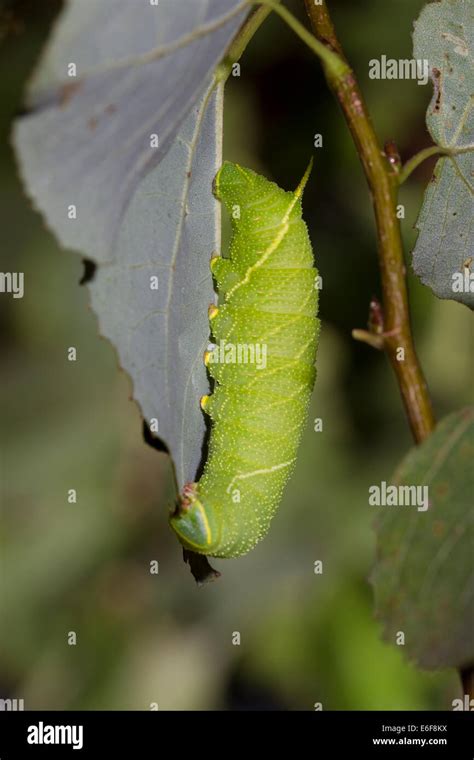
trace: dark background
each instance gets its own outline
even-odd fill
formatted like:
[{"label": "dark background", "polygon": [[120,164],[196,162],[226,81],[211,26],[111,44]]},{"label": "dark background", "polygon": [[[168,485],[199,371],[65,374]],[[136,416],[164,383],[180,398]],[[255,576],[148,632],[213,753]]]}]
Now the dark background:
[{"label": "dark background", "polygon": [[[23,698],[27,709],[148,709],[152,702],[164,709],[266,708],[309,709],[321,701],[325,709],[448,709],[461,691],[455,671],[423,673],[404,660],[402,648],[382,643],[367,579],[374,560],[373,513],[367,503],[369,485],[386,480],[412,443],[396,385],[384,356],[351,338],[351,329],[366,326],[369,299],[380,292],[371,204],[357,156],[338,108],[326,88],[319,63],[278,17],[267,20],[241,59],[241,76],[230,80],[227,88],[224,155],[267,175],[288,189],[295,188],[313,151],[316,164],[303,203],[323,284],[320,306],[323,327],[313,404],[296,471],[267,539],[245,558],[214,563],[224,574],[218,582],[198,590],[181,558],[181,551],[167,524],[167,513],[174,496],[169,458],[143,443],[139,410],[129,400],[129,379],[117,368],[114,350],[98,335],[86,288],[78,286],[84,268],[79,256],[60,250],[22,193],[9,140],[12,119],[21,111],[23,88],[61,3],[18,0],[0,4],[1,128],[0,166],[2,270],[25,272],[25,298],[0,297],[3,383],[1,416],[3,501],[0,696]],[[368,79],[368,60],[382,56],[411,58],[411,26],[424,3],[419,0],[336,0],[331,4],[338,33],[357,74],[381,139],[394,138],[404,159],[431,142],[423,119],[432,88],[409,81],[373,81]],[[410,274],[409,279],[415,338],[439,418],[468,401],[469,312],[465,307],[437,299]],[[407,212],[403,227],[408,263],[415,238],[414,224],[433,163],[427,161],[400,191]],[[77,346],[78,362],[66,361],[67,346]],[[322,133],[324,149],[313,150],[313,134]],[[313,433],[313,418],[323,417],[324,432]],[[68,504],[67,491],[77,488],[78,504]],[[159,576],[148,572],[151,560],[159,560]],[[314,561],[323,560],[324,574],[314,575]],[[77,634],[77,645],[68,646],[68,632]],[[289,3],[303,20],[302,3]],[[241,646],[232,645],[233,632],[240,632]]]}]

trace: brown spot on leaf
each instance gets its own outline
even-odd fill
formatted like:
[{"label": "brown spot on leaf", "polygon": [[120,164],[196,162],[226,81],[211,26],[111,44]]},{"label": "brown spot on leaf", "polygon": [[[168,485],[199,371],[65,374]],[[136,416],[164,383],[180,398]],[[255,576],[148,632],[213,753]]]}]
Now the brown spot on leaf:
[{"label": "brown spot on leaf", "polygon": [[112,114],[116,112],[117,108],[114,104],[108,104],[105,109],[105,112],[109,114]]},{"label": "brown spot on leaf", "polygon": [[94,131],[96,128],[98,123],[98,119],[95,117],[91,117],[88,121],[88,126],[91,131]]},{"label": "brown spot on leaf", "polygon": [[79,81],[67,83],[63,85],[60,89],[59,94],[59,104],[61,108],[66,107],[72,98],[82,86],[82,83],[79,79]]},{"label": "brown spot on leaf", "polygon": [[432,71],[434,88],[435,98],[435,103],[433,109],[433,113],[439,113],[441,106],[441,99],[442,95],[441,88],[441,72],[438,68],[433,68]]}]

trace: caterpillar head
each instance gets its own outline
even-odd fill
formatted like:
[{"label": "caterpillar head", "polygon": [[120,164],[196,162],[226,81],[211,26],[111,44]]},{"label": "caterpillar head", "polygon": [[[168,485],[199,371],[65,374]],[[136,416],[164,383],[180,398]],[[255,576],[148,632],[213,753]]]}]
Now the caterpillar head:
[{"label": "caterpillar head", "polygon": [[213,191],[216,198],[224,203],[230,213],[232,210],[233,205],[245,204],[248,197],[249,190],[260,177],[250,169],[246,169],[237,164],[226,161],[216,175],[214,179],[213,187]]},{"label": "caterpillar head", "polygon": [[215,519],[211,517],[198,497],[198,483],[187,483],[184,487],[174,511],[170,517],[170,524],[184,547],[198,553],[210,554],[219,537]]}]

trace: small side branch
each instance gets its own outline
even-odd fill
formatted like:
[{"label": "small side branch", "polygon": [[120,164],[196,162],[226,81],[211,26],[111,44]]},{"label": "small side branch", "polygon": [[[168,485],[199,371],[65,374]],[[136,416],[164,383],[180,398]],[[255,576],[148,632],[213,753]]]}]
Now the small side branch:
[{"label": "small side branch", "polygon": [[399,183],[403,184],[406,180],[419,165],[429,158],[436,155],[450,155],[451,151],[448,149],[444,149],[438,146],[431,146],[422,150],[416,154],[403,165],[399,175]]}]

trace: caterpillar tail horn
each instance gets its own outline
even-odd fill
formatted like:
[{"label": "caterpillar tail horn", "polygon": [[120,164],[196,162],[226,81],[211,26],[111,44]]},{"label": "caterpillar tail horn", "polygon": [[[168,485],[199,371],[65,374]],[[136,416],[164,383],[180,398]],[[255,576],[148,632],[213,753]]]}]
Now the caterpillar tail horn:
[{"label": "caterpillar tail horn", "polygon": [[312,156],[301,180],[294,192],[296,198],[301,198],[306,185],[310,175],[313,167],[314,161]]}]

